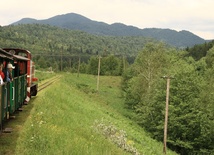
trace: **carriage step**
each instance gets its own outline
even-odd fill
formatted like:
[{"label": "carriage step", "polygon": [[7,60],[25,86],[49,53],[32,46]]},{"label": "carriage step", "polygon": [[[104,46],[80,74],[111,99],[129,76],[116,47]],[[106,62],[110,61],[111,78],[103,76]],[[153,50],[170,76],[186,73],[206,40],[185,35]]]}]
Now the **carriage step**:
[{"label": "carriage step", "polygon": [[11,128],[5,128],[3,131],[3,133],[10,133],[14,130]]},{"label": "carriage step", "polygon": [[18,111],[23,111],[23,108],[18,108]]}]

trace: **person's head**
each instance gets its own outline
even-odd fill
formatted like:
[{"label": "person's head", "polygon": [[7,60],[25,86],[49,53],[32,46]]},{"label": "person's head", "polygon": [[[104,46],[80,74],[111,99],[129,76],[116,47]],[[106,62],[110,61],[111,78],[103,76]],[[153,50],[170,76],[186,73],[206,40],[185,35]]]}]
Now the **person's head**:
[{"label": "person's head", "polygon": [[8,63],[7,67],[9,71],[11,71],[16,67],[12,65],[13,64]]}]

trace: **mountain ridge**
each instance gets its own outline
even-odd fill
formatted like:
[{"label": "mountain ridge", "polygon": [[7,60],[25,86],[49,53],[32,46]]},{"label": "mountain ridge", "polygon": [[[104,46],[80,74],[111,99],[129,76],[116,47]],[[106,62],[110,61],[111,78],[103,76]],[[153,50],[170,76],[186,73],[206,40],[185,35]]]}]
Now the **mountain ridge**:
[{"label": "mountain ridge", "polygon": [[126,24],[116,22],[112,24],[108,24],[104,22],[101,22],[95,21],[81,15],[74,13],[68,13],[66,14],[58,15],[51,17],[47,19],[39,20],[31,18],[24,18],[18,21],[11,24],[11,25],[24,24],[35,24],[33,23],[42,24],[46,24],[63,28],[74,30],[80,30],[89,33],[99,35],[120,36],[141,36],[153,38],[157,40],[165,42],[170,45],[180,48],[191,47],[197,44],[201,44],[206,42],[206,40],[196,35],[191,32],[186,30],[178,31],[167,28],[166,29],[160,28],[147,28],[141,29],[137,27],[130,25],[124,25]]}]

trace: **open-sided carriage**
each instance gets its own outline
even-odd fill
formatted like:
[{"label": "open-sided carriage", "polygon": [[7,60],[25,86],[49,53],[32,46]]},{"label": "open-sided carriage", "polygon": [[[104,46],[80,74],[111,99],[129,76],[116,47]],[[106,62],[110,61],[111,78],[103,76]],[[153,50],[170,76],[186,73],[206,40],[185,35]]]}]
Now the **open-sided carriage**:
[{"label": "open-sided carriage", "polygon": [[[37,79],[34,74],[35,69],[34,68],[34,64],[31,57],[31,53],[29,51],[21,49],[13,49],[7,48],[5,49],[0,49],[0,65],[3,65],[3,72],[5,76],[3,82],[4,80],[4,83],[0,85],[0,126],[2,130],[2,128],[4,121],[4,120],[9,119],[9,116],[12,115],[17,110],[22,107],[22,106],[25,102],[29,102],[31,96],[36,96],[37,92]],[[11,82],[7,82],[8,74],[7,75],[8,69],[7,67],[9,63],[10,64],[16,68],[13,69],[11,74],[12,78]]]}]

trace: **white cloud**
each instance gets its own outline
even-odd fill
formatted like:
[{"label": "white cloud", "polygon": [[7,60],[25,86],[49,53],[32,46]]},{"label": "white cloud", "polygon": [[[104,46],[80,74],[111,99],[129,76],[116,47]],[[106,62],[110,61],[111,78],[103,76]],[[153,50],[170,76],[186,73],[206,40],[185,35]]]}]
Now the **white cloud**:
[{"label": "white cloud", "polygon": [[0,0],[1,4],[0,15],[0,25],[7,25],[19,20],[25,17],[29,17],[39,19],[45,19],[56,15],[69,13],[72,12],[80,14],[93,20],[106,22],[110,24],[116,22],[120,22],[125,24],[130,25],[136,26],[140,28],[147,28],[151,27],[162,28],[167,28],[179,30],[187,30],[199,35],[203,38],[207,39],[214,38],[214,31],[212,27],[214,19],[214,15],[212,11],[214,4],[214,0],[187,0],[141,0],[77,0],[39,0],[35,1],[23,0]]}]

